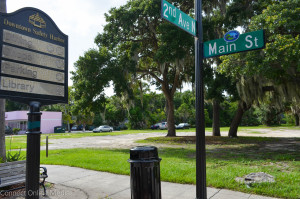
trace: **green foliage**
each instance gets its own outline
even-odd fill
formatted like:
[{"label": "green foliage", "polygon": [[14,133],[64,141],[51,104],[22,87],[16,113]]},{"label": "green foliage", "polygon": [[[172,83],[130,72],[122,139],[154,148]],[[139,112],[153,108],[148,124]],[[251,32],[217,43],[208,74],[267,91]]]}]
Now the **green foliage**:
[{"label": "green foliage", "polygon": [[259,113],[257,112],[257,108],[253,108],[253,107],[251,108],[244,113],[241,123],[241,126],[257,126],[261,124],[263,124],[261,118],[259,118]]},{"label": "green foliage", "polygon": [[129,129],[143,129],[144,125],[143,113],[141,109],[139,109],[141,108],[136,106],[136,107],[131,108],[129,111],[130,116],[129,123]]},{"label": "green foliage", "polygon": [[237,81],[237,86],[240,98],[245,102],[249,108],[253,103],[262,107],[253,114],[257,114],[259,122],[269,125],[279,124],[280,118],[279,113],[283,112],[287,105],[292,103],[299,104],[300,100],[300,86],[299,82],[300,76],[300,40],[299,36],[300,24],[300,2],[297,0],[289,0],[285,1],[271,1],[269,5],[262,12],[258,12],[256,16],[252,17],[249,25],[246,30],[248,31],[265,30],[266,48],[262,50],[240,53],[221,57],[222,62],[218,67],[219,71],[231,77]]},{"label": "green foliage", "polygon": [[[245,53],[240,53],[221,57],[223,62],[219,67],[220,71],[239,80],[243,76],[251,77],[256,76],[262,77],[267,79],[266,84],[277,86],[284,84],[286,85],[290,83],[294,84],[294,90],[300,89],[298,84],[291,83],[298,81],[300,77],[300,64],[299,60],[300,54],[300,40],[299,36],[300,22],[300,14],[299,1],[295,0],[290,0],[286,1],[280,1],[279,3],[275,2],[262,12],[263,13],[252,18],[251,23],[249,27],[249,31],[253,31],[261,29],[265,29],[266,39],[266,48],[261,51],[256,51]],[[299,94],[292,92],[285,95],[293,95],[293,97],[299,97]],[[291,92],[292,88],[287,91]]]},{"label": "green foliage", "polygon": [[[246,64],[250,67],[259,67],[261,72],[267,77],[273,80],[277,83],[296,80],[300,75],[300,39],[299,35],[300,25],[300,2],[297,0],[290,0],[286,1],[280,1],[279,3],[275,3],[264,10],[262,14],[255,17],[251,20],[251,24],[249,28],[252,31],[260,29],[265,29],[266,33],[267,44],[264,53],[263,59],[259,59],[255,62],[253,58]],[[255,64],[259,63],[259,65]]]},{"label": "green foliage", "polygon": [[150,124],[154,124],[162,121],[166,121],[166,116],[165,111],[164,111],[160,109],[156,109],[156,110],[150,113],[150,119],[149,117],[150,123]]},{"label": "green foliage", "polygon": [[257,117],[260,122],[264,125],[269,126],[280,125],[281,117],[280,113],[282,112],[280,111],[279,111],[273,107],[267,104],[261,104],[260,106],[256,108],[255,113],[258,117]]},{"label": "green foliage", "polygon": [[282,120],[283,122],[289,126],[291,125],[295,125],[295,118],[294,114],[288,113],[290,112],[285,112],[284,117]]},{"label": "green foliage", "polygon": [[109,52],[106,48],[100,48],[99,50],[91,49],[84,53],[84,56],[79,57],[79,60],[74,64],[75,72],[72,72],[73,88],[70,92],[73,99],[72,111],[77,112],[87,108],[91,111],[103,110],[103,105],[106,101],[105,99],[104,88],[109,86],[109,82],[113,73],[108,66],[110,63],[110,58],[111,56]]},{"label": "green foliage", "polygon": [[17,135],[16,134],[22,129],[18,128],[13,128],[13,134]]},{"label": "green foliage", "polygon": [[175,115],[176,121],[178,121],[178,123],[182,123],[182,122],[186,123],[195,124],[195,120],[190,121],[192,120],[190,119],[194,119],[195,113],[195,108],[185,103],[182,103],[178,109],[176,110]]},{"label": "green foliage", "polygon": [[233,102],[229,99],[225,99],[220,105],[220,126],[230,126],[232,118],[233,118],[238,106],[238,102]]},{"label": "green foliage", "polygon": [[96,115],[95,113],[94,122],[93,120],[93,125],[97,127],[103,124],[103,120],[100,114],[98,112]]},{"label": "green foliage", "polygon": [[24,160],[25,158],[25,156],[21,154],[21,147],[18,152],[13,153],[12,151],[8,151],[7,153],[7,157],[6,158],[7,162],[10,162]]},{"label": "green foliage", "polygon": [[123,122],[126,117],[126,110],[122,101],[118,97],[114,96],[113,96],[108,99],[108,103],[106,104],[105,113],[105,119],[107,123],[113,126],[117,126],[121,123]]},{"label": "green foliage", "polygon": [[5,109],[7,112],[12,111],[27,110],[28,110],[28,105],[21,103],[9,100],[10,99],[6,99],[5,108]]},{"label": "green foliage", "polygon": [[[109,68],[114,68],[115,71],[119,71],[119,76],[114,81],[115,89],[117,93],[127,97],[128,100],[132,100],[135,92],[134,87],[136,83],[144,80],[151,81],[162,91],[170,106],[166,109],[168,116],[169,123],[174,123],[174,115],[173,98],[176,91],[184,81],[191,79],[194,66],[193,52],[194,40],[189,34],[167,22],[161,20],[161,0],[134,0],[128,1],[126,5],[116,8],[111,9],[108,14],[105,15],[107,23],[102,34],[100,34],[96,37],[95,41],[99,47],[105,47],[111,51],[114,62]],[[128,107],[129,119],[131,125],[140,127],[149,124],[147,117],[150,115],[144,109],[145,104],[141,98],[141,105],[138,109],[143,112],[146,122],[139,123],[136,118],[142,119],[132,107]],[[189,7],[183,1],[176,2],[184,8]],[[169,130],[170,135],[175,135],[175,130],[172,126]]]},{"label": "green foliage", "polygon": [[25,159],[25,155],[24,157],[21,152],[21,148],[20,147],[18,152],[16,152],[12,151],[12,144],[13,136],[10,136],[10,148],[7,152],[6,160],[7,162],[11,162],[16,161],[23,160]]}]

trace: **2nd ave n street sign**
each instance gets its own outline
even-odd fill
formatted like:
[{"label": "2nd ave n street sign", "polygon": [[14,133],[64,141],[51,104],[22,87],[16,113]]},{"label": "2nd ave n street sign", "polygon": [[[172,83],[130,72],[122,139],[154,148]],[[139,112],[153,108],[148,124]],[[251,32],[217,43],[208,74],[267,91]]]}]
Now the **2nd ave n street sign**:
[{"label": "2nd ave n street sign", "polygon": [[255,50],[261,49],[265,47],[265,42],[264,33],[263,29],[258,31],[250,32],[243,34],[239,35],[239,38],[235,41],[231,42],[225,41],[225,38],[208,41],[203,43],[204,58],[208,58],[213,57],[225,55],[239,52]]},{"label": "2nd ave n street sign", "polygon": [[161,10],[162,8],[161,14],[162,18],[163,18],[170,22],[194,36],[196,36],[196,20],[195,20],[191,17],[180,10],[165,0],[162,0],[161,3]]}]

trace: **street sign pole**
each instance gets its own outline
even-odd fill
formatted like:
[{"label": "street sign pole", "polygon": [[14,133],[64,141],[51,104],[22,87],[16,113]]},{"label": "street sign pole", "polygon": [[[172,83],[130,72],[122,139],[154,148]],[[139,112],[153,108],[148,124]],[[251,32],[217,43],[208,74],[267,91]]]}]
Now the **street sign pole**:
[{"label": "street sign pole", "polygon": [[28,115],[28,122],[27,143],[27,147],[26,174],[26,193],[25,195],[26,199],[38,199],[39,197],[39,181],[40,153],[40,140],[41,134],[40,130],[41,116],[40,108],[41,104],[39,102],[33,101],[34,102],[30,102],[30,109]]},{"label": "street sign pole", "polygon": [[202,0],[195,0],[195,11],[197,27],[197,37],[195,37],[195,73],[196,95],[196,102],[195,106],[196,110],[196,199],[207,199],[206,176],[206,162],[205,141],[205,137],[204,102],[204,98],[203,63],[203,39],[202,16]]},{"label": "street sign pole", "polygon": [[184,13],[166,0],[161,0],[161,14],[162,18],[168,21],[187,32],[195,37],[195,73],[196,95],[196,101],[195,105],[196,111],[196,199],[207,199],[206,176],[206,162],[205,139],[205,130],[204,107],[204,100],[203,61],[203,40],[202,17],[202,0],[195,0],[195,10],[196,20]]}]

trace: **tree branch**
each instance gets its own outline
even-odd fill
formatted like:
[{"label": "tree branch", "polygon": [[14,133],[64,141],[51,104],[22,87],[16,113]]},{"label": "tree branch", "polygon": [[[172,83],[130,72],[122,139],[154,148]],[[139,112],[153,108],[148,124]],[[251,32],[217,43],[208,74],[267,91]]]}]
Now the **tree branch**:
[{"label": "tree branch", "polygon": [[163,80],[162,80],[155,74],[151,71],[145,70],[137,69],[137,72],[141,73],[145,73],[143,74],[147,75],[145,74],[150,75],[160,83],[163,84]]}]

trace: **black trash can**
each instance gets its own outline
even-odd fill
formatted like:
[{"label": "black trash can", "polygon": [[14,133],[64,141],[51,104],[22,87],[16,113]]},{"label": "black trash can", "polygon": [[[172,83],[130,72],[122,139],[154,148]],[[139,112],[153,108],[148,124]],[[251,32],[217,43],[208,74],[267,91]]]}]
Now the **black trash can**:
[{"label": "black trash can", "polygon": [[160,169],[160,164],[161,158],[158,157],[158,152],[156,147],[152,146],[139,146],[131,149],[130,152],[130,158],[128,161],[130,164],[130,173],[131,195],[131,199],[161,199],[161,192]]}]

